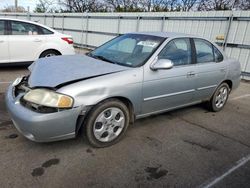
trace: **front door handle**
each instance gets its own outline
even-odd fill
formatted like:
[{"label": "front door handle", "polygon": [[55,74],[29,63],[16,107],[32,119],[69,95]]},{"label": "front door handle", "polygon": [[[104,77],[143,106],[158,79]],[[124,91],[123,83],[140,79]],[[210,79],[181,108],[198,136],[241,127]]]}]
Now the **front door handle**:
[{"label": "front door handle", "polygon": [[192,71],[187,73],[187,77],[192,77],[196,75],[195,72]]},{"label": "front door handle", "polygon": [[5,40],[0,40],[0,43],[3,43],[4,41]]}]

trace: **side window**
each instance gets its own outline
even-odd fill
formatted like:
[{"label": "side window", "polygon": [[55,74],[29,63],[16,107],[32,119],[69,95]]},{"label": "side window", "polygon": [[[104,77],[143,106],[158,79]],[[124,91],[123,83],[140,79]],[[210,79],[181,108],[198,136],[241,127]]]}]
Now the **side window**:
[{"label": "side window", "polygon": [[215,62],[219,62],[223,61],[223,56],[219,50],[214,46],[214,52],[215,58]]},{"label": "side window", "polygon": [[172,61],[175,67],[176,66],[190,64],[191,64],[192,57],[192,53],[191,49],[190,40],[187,38],[178,38],[180,39],[175,39],[170,41],[163,49],[160,53],[158,57],[160,59],[168,59]]},{"label": "side window", "polygon": [[5,29],[4,25],[6,23],[2,20],[0,20],[0,35],[4,35],[4,27]]},{"label": "side window", "polygon": [[37,35],[39,33],[38,28],[36,25],[30,24],[28,23],[15,21],[11,21],[12,36],[13,35]]},{"label": "side window", "polygon": [[194,39],[195,47],[196,49],[197,63],[203,63],[210,62],[214,62],[214,56],[213,49],[213,45],[207,41],[202,39]]},{"label": "side window", "polygon": [[[39,28],[42,33],[41,34],[48,35],[48,34],[53,34],[53,32],[45,28],[39,26],[36,26],[39,27]],[[40,33],[39,34],[40,34]]]}]

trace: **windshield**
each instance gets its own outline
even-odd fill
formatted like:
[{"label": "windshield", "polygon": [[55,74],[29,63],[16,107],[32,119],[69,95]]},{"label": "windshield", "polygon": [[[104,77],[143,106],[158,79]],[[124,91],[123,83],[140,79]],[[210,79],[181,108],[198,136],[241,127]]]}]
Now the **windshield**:
[{"label": "windshield", "polygon": [[164,40],[166,38],[149,35],[135,34],[125,34],[114,39],[97,48],[88,55],[92,57],[103,60],[108,62],[126,66],[135,67],[139,66],[145,63],[154,52]]}]

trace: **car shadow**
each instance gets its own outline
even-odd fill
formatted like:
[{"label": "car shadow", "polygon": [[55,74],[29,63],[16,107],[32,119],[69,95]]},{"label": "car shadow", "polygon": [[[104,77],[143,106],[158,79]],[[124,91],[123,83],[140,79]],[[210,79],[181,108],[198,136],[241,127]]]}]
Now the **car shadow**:
[{"label": "car shadow", "polygon": [[4,71],[12,71],[13,69],[18,70],[25,69],[23,68],[27,68],[34,62],[29,63],[31,62],[27,63],[8,63],[0,64],[0,69]]},{"label": "car shadow", "polygon": [[[205,113],[212,113],[207,108],[206,104],[205,103],[202,103],[198,104],[181,108],[165,112],[157,114],[151,115],[147,117],[136,120],[134,125],[137,126],[144,126],[145,123],[143,122],[148,122],[152,121],[152,125],[154,125],[154,122],[157,121],[161,120],[161,118],[167,119],[171,120],[177,117],[181,114],[189,114],[194,112],[192,111],[199,111]],[[130,128],[131,130],[131,127],[135,127],[134,126],[130,126]]]},{"label": "car shadow", "polygon": [[[157,121],[161,121],[163,117],[164,120],[168,119],[170,121],[178,117],[178,115],[182,114],[186,114],[193,113],[193,111],[201,111],[201,113],[209,113],[211,112],[206,109],[206,104],[201,103],[196,105],[191,106],[182,108],[159,114],[153,115],[140,119],[136,120],[134,124],[131,126],[129,126],[128,130],[130,133],[136,131],[141,127],[150,126],[154,126],[154,122]],[[59,141],[44,143],[34,143],[42,147],[49,147],[53,146],[65,148],[65,146],[68,146],[76,144],[80,144],[84,147],[91,147],[88,142],[86,136],[86,135],[81,132],[76,136],[77,137],[72,139]]]}]

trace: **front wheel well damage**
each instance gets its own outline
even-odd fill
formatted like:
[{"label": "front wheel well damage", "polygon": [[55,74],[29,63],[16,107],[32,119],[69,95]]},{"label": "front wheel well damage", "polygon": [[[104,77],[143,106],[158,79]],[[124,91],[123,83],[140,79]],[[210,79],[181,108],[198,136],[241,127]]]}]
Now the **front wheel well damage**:
[{"label": "front wheel well damage", "polygon": [[[121,101],[123,103],[128,107],[130,118],[130,123],[134,123],[135,120],[134,109],[132,102],[127,98],[123,97],[118,96],[120,97],[113,97],[105,99],[96,104],[96,105],[100,103],[102,103],[108,100],[112,100],[112,99]],[[84,126],[84,122],[88,115],[91,110],[95,105],[91,106],[90,106],[86,112],[84,116],[83,115],[79,115],[78,120],[77,118],[76,129],[76,135],[78,135],[78,133],[82,131],[80,131]]]}]

